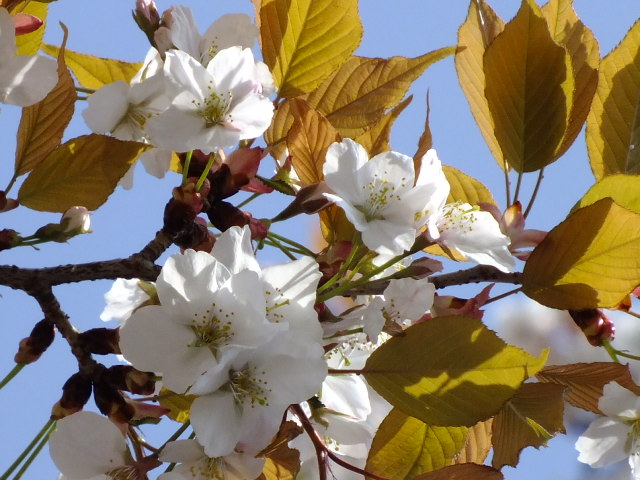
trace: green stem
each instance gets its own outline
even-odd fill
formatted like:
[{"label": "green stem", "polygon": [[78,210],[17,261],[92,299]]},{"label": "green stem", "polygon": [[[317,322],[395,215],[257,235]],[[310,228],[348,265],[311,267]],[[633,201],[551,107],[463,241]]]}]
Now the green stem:
[{"label": "green stem", "polygon": [[544,169],[543,167],[539,172],[537,180],[531,197],[525,211],[523,215],[526,218],[530,212],[533,205],[537,196],[543,177],[543,173]]},{"label": "green stem", "polygon": [[267,236],[287,244],[299,250],[305,254],[305,255],[310,256],[315,258],[316,254],[303,245],[287,238],[274,232],[269,232]]},{"label": "green stem", "polygon": [[339,271],[326,282],[318,288],[318,293],[322,293],[331,287],[342,278],[345,273],[347,272],[358,252],[361,248],[361,243],[356,241],[356,237],[354,236],[352,248],[348,257],[339,270]]},{"label": "green stem", "polygon": [[27,364],[25,363],[19,363],[14,366],[14,367],[5,377],[1,382],[0,380],[0,389],[1,389],[13,379]]},{"label": "green stem", "polygon": [[262,193],[257,192],[255,193],[254,193],[246,199],[237,205],[235,206],[239,209],[245,206],[252,201],[262,195]]},{"label": "green stem", "polygon": [[407,256],[416,252],[410,250],[393,258],[384,264],[362,276],[362,277],[352,282],[347,282],[332,289],[317,297],[316,303],[320,303],[346,292],[351,289],[365,284],[374,276],[390,267]]},{"label": "green stem", "polygon": [[188,420],[183,424],[182,424],[170,438],[162,445],[158,448],[158,454],[165,448],[167,444],[178,439],[187,429],[190,425],[190,421]]},{"label": "green stem", "polygon": [[22,476],[28,469],[34,460],[35,460],[42,449],[48,442],[49,438],[51,434],[55,429],[55,422],[51,426],[30,455],[20,469],[13,478],[13,480],[19,480]]},{"label": "green stem", "polygon": [[512,204],[511,203],[511,198],[510,185],[509,172],[508,167],[506,162],[505,162],[503,170],[505,179],[505,189],[506,193],[507,207]]},{"label": "green stem", "polygon": [[49,419],[40,431],[36,435],[34,438],[24,450],[5,472],[0,478],[0,480],[7,480],[9,476],[16,469],[35,447],[37,447],[43,436],[48,436],[49,430],[54,428],[55,424],[55,420]]},{"label": "green stem", "polygon": [[518,199],[522,182],[523,174],[522,172],[518,172],[516,187],[514,194],[513,203],[514,203],[519,200]]},{"label": "green stem", "polygon": [[9,183],[5,189],[4,191],[5,195],[8,195],[9,192],[12,187],[15,183],[18,177],[17,171],[12,177],[9,182]]},{"label": "green stem", "polygon": [[201,175],[196,185],[196,191],[200,190],[207,177],[207,176],[211,169],[215,161],[217,154],[212,154],[209,158],[204,170]]},{"label": "green stem", "polygon": [[186,153],[185,161],[183,166],[182,177],[182,185],[186,185],[186,182],[190,165],[191,159],[194,151],[190,151]]},{"label": "green stem", "polygon": [[619,363],[620,363],[619,358],[618,360],[617,356],[619,352],[610,344],[609,340],[602,340],[602,345],[605,349],[614,362]]},{"label": "green stem", "polygon": [[289,249],[276,240],[272,238],[271,239],[267,237],[268,238],[264,240],[265,244],[269,245],[273,247],[277,248],[285,254],[288,258],[292,260],[296,260],[296,257],[290,253]]},{"label": "green stem", "polygon": [[76,86],[75,88],[77,92],[91,94],[95,93],[96,90],[87,88],[81,87]]},{"label": "green stem", "polygon": [[616,355],[626,358],[627,358],[635,360],[640,361],[640,356],[633,355],[619,350],[615,350]]}]

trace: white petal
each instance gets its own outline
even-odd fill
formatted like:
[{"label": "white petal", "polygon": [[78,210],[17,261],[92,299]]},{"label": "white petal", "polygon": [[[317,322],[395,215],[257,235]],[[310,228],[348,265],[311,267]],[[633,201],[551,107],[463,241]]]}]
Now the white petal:
[{"label": "white petal", "polygon": [[84,119],[87,125],[94,133],[105,134],[112,132],[123,119],[127,112],[129,105],[127,98],[129,87],[124,81],[117,81],[106,85],[98,90],[87,98],[88,107],[82,113]]},{"label": "white petal", "polygon": [[28,106],[38,102],[46,96],[56,84],[58,79],[56,62],[52,59],[36,55],[31,56],[19,55],[2,60],[0,67],[0,101],[13,105]]},{"label": "white petal", "polygon": [[211,254],[221,262],[233,273],[246,269],[256,272],[260,272],[260,267],[254,255],[251,243],[251,233],[248,226],[241,228],[235,226],[222,233],[214,245]]},{"label": "white petal", "polygon": [[196,23],[190,8],[186,6],[179,5],[174,7],[171,11],[170,37],[171,41],[175,47],[187,53],[199,61],[200,57],[200,52],[199,47],[200,37]]},{"label": "white petal", "polygon": [[627,457],[629,453],[626,449],[630,427],[614,419],[603,417],[595,420],[579,438],[575,445],[576,449],[580,452],[578,459],[581,462],[586,463],[595,468],[606,466],[619,461]]},{"label": "white petal", "polygon": [[202,447],[196,440],[190,439],[185,439],[169,442],[165,445],[158,458],[163,462],[179,462],[181,463],[197,461],[205,455]]},{"label": "white petal", "polygon": [[0,8],[0,62],[13,56],[16,51],[16,46],[15,25],[11,17],[6,8]]},{"label": "white petal", "polygon": [[218,457],[227,455],[232,452],[238,441],[241,420],[231,392],[218,392],[213,394],[199,397],[195,399],[191,407],[190,418],[193,428],[199,441],[203,445],[205,453],[211,457]]},{"label": "white petal", "polygon": [[171,151],[154,148],[142,153],[138,160],[142,163],[146,171],[153,176],[157,178],[164,178],[165,174],[169,171],[172,155]]},{"label": "white petal", "polygon": [[104,296],[107,305],[99,317],[103,321],[108,321],[115,320],[122,322],[129,318],[132,312],[139,306],[150,298],[139,286],[140,279],[120,279],[115,280],[110,290]]},{"label": "white petal", "polygon": [[257,39],[259,31],[248,15],[242,14],[226,14],[217,19],[206,31],[202,37],[200,44],[200,50],[204,56],[208,54],[212,51],[214,53],[226,48],[234,46],[240,46],[246,48],[252,48]]},{"label": "white petal", "polygon": [[105,417],[92,412],[80,411],[57,421],[56,429],[50,438],[49,443],[51,457],[60,471],[70,479],[84,479],[109,472],[120,466],[125,465],[127,448],[125,439],[119,429]]},{"label": "white petal", "polygon": [[600,399],[598,405],[600,410],[606,415],[610,417],[616,417],[624,419],[635,420],[640,419],[640,397],[634,393],[615,382],[610,382],[603,388],[603,395]]}]

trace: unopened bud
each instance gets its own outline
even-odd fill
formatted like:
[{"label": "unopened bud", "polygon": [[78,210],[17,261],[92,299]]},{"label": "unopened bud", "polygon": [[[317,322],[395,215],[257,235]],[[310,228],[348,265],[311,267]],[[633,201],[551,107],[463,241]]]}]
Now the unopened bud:
[{"label": "unopened bud", "polygon": [[604,342],[613,340],[615,336],[615,326],[611,320],[598,309],[587,309],[583,310],[569,310],[570,315],[578,327],[582,330],[590,344],[594,346],[601,346]]},{"label": "unopened bud", "polygon": [[62,388],[63,392],[61,398],[52,408],[51,418],[55,419],[59,419],[77,412],[81,410],[90,398],[92,390],[92,384],[90,379],[81,373],[77,373],[68,378]]},{"label": "unopened bud", "polygon": [[230,203],[222,201],[218,201],[212,205],[207,212],[207,216],[214,227],[223,232],[235,225],[241,227],[249,224],[252,217]]},{"label": "unopened bud", "polygon": [[9,229],[0,230],[0,251],[12,248],[21,244],[22,238],[15,230]]},{"label": "unopened bud", "polygon": [[135,412],[135,408],[127,403],[124,397],[119,391],[102,381],[94,382],[94,400],[100,412],[107,416],[113,421],[117,423],[128,423],[134,416]]},{"label": "unopened bud", "polygon": [[315,214],[332,204],[333,202],[326,198],[323,193],[331,192],[324,181],[319,183],[303,187],[296,193],[296,197],[288,206],[272,219],[272,221],[280,221],[288,219],[300,214]]},{"label": "unopened bud", "polygon": [[59,224],[48,224],[40,228],[35,232],[34,236],[40,239],[47,241],[64,242],[77,235],[91,232],[90,225],[90,212],[84,207],[77,206],[69,208],[63,215]]},{"label": "unopened bud", "polygon": [[155,389],[155,374],[152,372],[143,372],[130,365],[117,365],[109,367],[105,373],[104,381],[117,390],[122,390],[141,395],[150,395],[154,393]]},{"label": "unopened bud", "polygon": [[0,191],[0,212],[4,212],[9,211],[18,207],[20,205],[19,204],[18,200],[9,198],[6,197],[6,193],[4,191]]},{"label": "unopened bud", "polygon": [[156,424],[160,421],[160,417],[169,413],[170,413],[171,409],[161,405],[125,398],[126,403],[133,408],[134,413],[130,423],[135,425],[146,424]]},{"label": "unopened bud", "polygon": [[138,26],[145,34],[149,40],[151,45],[155,47],[156,45],[154,37],[155,32],[160,26],[160,16],[154,1],[152,0],[136,0],[136,9],[132,12],[134,20]]},{"label": "unopened bud", "polygon": [[119,341],[119,329],[101,328],[94,328],[81,333],[78,336],[78,342],[85,351],[94,354],[102,355],[115,354],[120,354]]},{"label": "unopened bud", "polygon": [[33,328],[29,336],[20,341],[18,351],[14,357],[15,363],[29,364],[39,359],[42,354],[53,342],[55,334],[54,324],[47,320],[40,320]]}]

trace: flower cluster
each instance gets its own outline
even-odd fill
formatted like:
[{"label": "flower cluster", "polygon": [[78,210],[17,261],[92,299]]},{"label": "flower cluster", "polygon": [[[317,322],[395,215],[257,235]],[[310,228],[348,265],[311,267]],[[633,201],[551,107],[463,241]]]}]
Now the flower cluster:
[{"label": "flower cluster", "polygon": [[[273,115],[273,104],[267,97],[275,91],[271,75],[264,63],[255,61],[251,48],[257,37],[257,30],[247,15],[225,15],[212,24],[204,35],[200,35],[190,9],[184,6],[176,6],[164,13],[162,25],[155,32],[155,43],[158,48],[151,48],[141,69],[129,84],[119,81],[106,85],[88,98],[89,106],[83,113],[86,123],[95,133],[110,134],[119,139],[143,142],[159,148],[149,150],[142,155],[141,161],[149,173],[160,178],[168,170],[172,151],[185,152],[198,149],[208,154],[235,145],[238,141],[258,137],[268,128]],[[122,183],[126,187],[131,186],[131,173]]]}]

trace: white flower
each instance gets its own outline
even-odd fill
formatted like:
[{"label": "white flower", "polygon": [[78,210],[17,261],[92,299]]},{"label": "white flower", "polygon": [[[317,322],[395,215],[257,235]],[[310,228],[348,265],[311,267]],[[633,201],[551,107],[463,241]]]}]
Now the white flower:
[{"label": "white flower", "polygon": [[382,296],[377,296],[367,305],[362,313],[364,326],[363,330],[373,342],[377,341],[378,336],[387,322],[393,322],[400,326],[408,322],[417,321],[432,308],[435,291],[435,286],[425,279],[402,278],[404,279],[392,279],[384,291]]},{"label": "white flower", "polygon": [[58,79],[56,61],[37,55],[16,55],[15,25],[6,8],[0,8],[0,102],[14,105],[27,106],[38,102],[43,99],[56,84]]},{"label": "white flower", "polygon": [[206,68],[188,54],[179,50],[171,50],[166,53],[164,72],[173,97],[171,107],[147,122],[147,128],[152,144],[169,150],[181,152],[199,149],[206,153],[232,146],[241,140],[259,137],[269,126],[273,116],[273,103],[263,95],[262,78],[258,75],[256,65],[251,50],[238,47],[232,47],[220,51],[208,64]]},{"label": "white flower", "polygon": [[120,346],[125,358],[140,370],[162,372],[164,386],[177,392],[185,392],[199,380],[205,383],[198,386],[199,391],[213,391],[226,381],[229,364],[239,352],[256,347],[268,341],[283,328],[267,320],[264,295],[255,294],[262,291],[262,282],[255,272],[244,270],[233,275],[223,264],[207,253],[188,250],[183,254],[174,255],[167,260],[156,283],[157,292],[161,305],[152,305],[138,309],[120,329]]},{"label": "white flower", "polygon": [[424,172],[416,183],[413,160],[409,157],[396,152],[385,152],[377,155],[369,160],[367,153],[362,146],[348,138],[339,143],[334,143],[329,148],[323,169],[325,181],[335,194],[325,194],[329,199],[334,201],[344,210],[347,217],[358,231],[362,232],[362,240],[367,247],[381,254],[396,255],[408,249],[413,245],[418,228],[433,223],[433,215],[437,214],[439,204],[444,202],[448,193],[449,187],[444,176],[436,174],[442,169],[434,152],[425,166]]},{"label": "white flower", "polygon": [[195,440],[178,440],[167,444],[160,453],[160,461],[178,463],[172,471],[158,476],[159,480],[243,480],[257,478],[262,471],[265,461],[240,452],[235,451],[223,457],[217,457],[213,458],[206,455],[201,445]]},{"label": "white flower", "polygon": [[437,221],[437,225],[439,232],[438,242],[448,247],[454,248],[471,260],[481,264],[491,265],[504,272],[512,272],[515,266],[515,260],[509,249],[510,239],[501,232],[499,224],[489,212],[479,210],[466,203],[453,203],[445,206]]},{"label": "white flower", "polygon": [[116,320],[123,324],[131,315],[135,309],[150,299],[149,295],[140,287],[140,280],[136,279],[124,279],[120,278],[115,280],[110,290],[104,295],[106,306],[100,316],[101,321],[107,321]]},{"label": "white flower", "polygon": [[[52,434],[49,440],[49,445],[51,457],[62,474],[69,480],[92,479],[96,477],[102,479],[115,478],[118,473],[130,472],[135,473],[135,468],[131,463],[125,439],[119,429],[107,418],[95,413],[86,411],[80,411],[57,421],[56,429]],[[125,478],[139,478],[134,476]]]},{"label": "white flower", "polygon": [[228,371],[230,380],[214,393],[196,398],[192,404],[190,418],[195,432],[207,455],[217,457],[226,455],[239,446],[243,451],[254,455],[264,448],[277,432],[288,405],[306,400],[318,391],[327,373],[327,365],[323,358],[307,348],[304,342],[298,343],[280,335],[255,351],[245,351],[236,357]]},{"label": "white flower", "polygon": [[622,460],[628,458],[634,479],[640,479],[640,397],[615,382],[611,382],[604,386],[603,396],[599,400],[598,408],[607,416],[594,420],[588,428],[576,442],[576,449],[580,452],[578,460],[595,468],[604,467]]},{"label": "white flower", "polygon": [[242,14],[228,14],[221,17],[212,24],[203,35],[200,35],[191,9],[186,6],[176,6],[166,12],[164,21],[169,25],[167,39],[172,46],[187,53],[206,66],[213,57],[221,50],[234,46],[239,46],[245,48],[252,48],[257,39],[258,29],[252,22],[249,16]]},{"label": "white flower", "polygon": [[156,74],[139,83],[129,85],[123,81],[118,81],[105,85],[90,96],[87,101],[89,107],[82,112],[86,123],[93,132],[101,134],[111,133],[116,139],[128,141],[148,142],[148,137],[145,131],[145,126],[148,120],[164,111],[169,105],[169,99],[165,93],[165,84],[161,74]]}]

